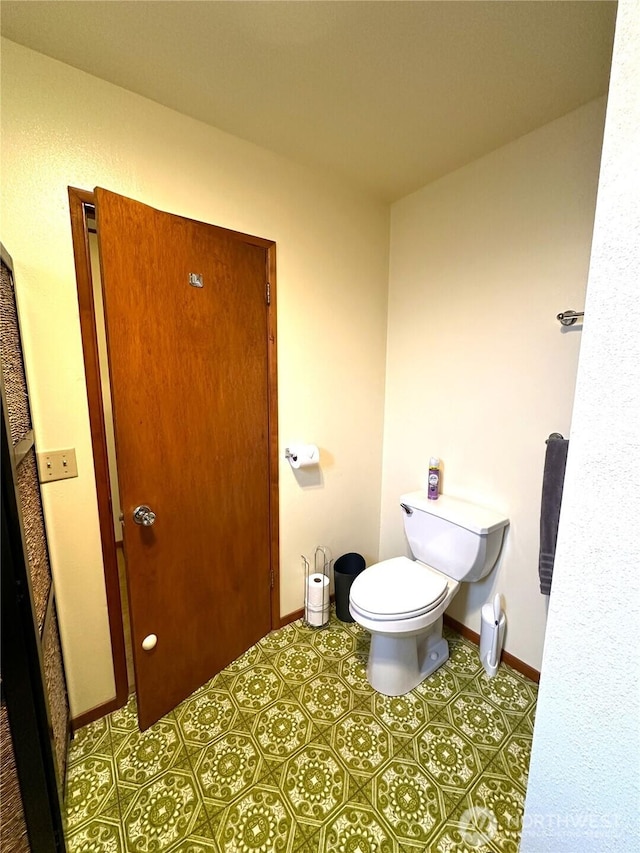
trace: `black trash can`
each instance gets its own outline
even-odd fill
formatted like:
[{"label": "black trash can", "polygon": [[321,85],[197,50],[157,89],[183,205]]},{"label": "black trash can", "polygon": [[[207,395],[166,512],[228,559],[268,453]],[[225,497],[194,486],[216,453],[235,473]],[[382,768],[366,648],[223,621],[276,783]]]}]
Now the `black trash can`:
[{"label": "black trash can", "polygon": [[351,585],[356,576],[365,569],[365,559],[358,553],[347,553],[336,560],[334,566],[334,577],[335,593],[336,615],[342,622],[355,622],[349,611],[349,598]]}]

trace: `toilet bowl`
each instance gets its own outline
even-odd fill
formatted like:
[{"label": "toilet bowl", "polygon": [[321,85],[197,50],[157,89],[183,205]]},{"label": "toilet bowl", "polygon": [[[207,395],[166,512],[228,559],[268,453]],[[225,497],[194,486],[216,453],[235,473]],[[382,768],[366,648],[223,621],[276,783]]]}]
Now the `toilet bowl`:
[{"label": "toilet bowl", "polygon": [[508,520],[500,513],[444,495],[436,501],[429,501],[423,491],[401,497],[405,529],[414,558],[396,557],[375,564],[365,570],[354,580],[350,593],[349,608],[355,621],[372,634],[367,670],[368,681],[376,691],[391,696],[403,695],[413,689],[449,658],[448,642],[442,636],[443,614],[463,581],[475,581],[488,574],[497,561]]},{"label": "toilet bowl", "polygon": [[360,582],[351,586],[350,611],[356,622],[371,633],[371,646],[367,668],[367,680],[377,691],[393,697],[410,691],[448,659],[449,653],[448,645],[442,636],[442,615],[458,589],[458,582],[443,575],[431,567],[405,557],[395,557],[372,566],[362,573]]}]

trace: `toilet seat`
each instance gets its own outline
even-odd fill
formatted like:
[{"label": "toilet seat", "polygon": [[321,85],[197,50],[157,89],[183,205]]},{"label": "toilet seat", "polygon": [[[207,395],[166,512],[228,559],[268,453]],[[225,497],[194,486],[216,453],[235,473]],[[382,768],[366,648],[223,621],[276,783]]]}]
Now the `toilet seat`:
[{"label": "toilet seat", "polygon": [[448,578],[425,564],[403,557],[396,557],[373,565],[360,574],[355,580],[351,588],[350,604],[364,618],[381,622],[390,622],[422,616],[437,608],[447,596],[449,589]]}]

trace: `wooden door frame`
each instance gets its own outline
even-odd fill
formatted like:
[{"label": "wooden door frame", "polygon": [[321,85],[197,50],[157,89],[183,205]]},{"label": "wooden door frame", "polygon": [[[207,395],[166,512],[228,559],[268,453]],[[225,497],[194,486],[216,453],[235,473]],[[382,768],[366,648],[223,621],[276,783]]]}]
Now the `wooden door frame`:
[{"label": "wooden door frame", "polygon": [[[87,207],[96,208],[94,192],[69,187],[68,190],[82,341],[101,540],[116,694],[113,700],[90,710],[72,720],[74,730],[127,704],[128,688],[122,608],[118,573],[117,550],[112,515],[111,485],[109,475],[106,434],[98,352],[98,344],[88,232]],[[268,416],[270,564],[272,581],[271,596],[271,630],[280,627],[279,557],[279,505],[278,438],[276,314],[276,246],[274,241],[211,225],[228,236],[265,249],[267,266],[266,274],[270,287],[267,321]]]},{"label": "wooden door frame", "polygon": [[[5,711],[9,726],[2,733],[8,739],[7,758],[13,753],[20,804],[26,832],[25,839],[28,849],[45,853],[62,853],[66,850],[62,815],[63,775],[65,769],[58,766],[54,741],[54,729],[43,657],[43,643],[48,632],[54,629],[54,582],[50,577],[44,611],[35,607],[23,505],[18,470],[36,449],[34,430],[30,427],[17,442],[12,435],[4,368],[0,371],[1,425],[1,537],[1,662],[0,703]],[[1,242],[0,256],[15,285],[13,261]],[[1,818],[9,828],[12,812],[9,795]],[[18,835],[5,838],[13,849],[12,841],[22,849]],[[20,832],[20,821],[16,820],[12,828]],[[63,667],[64,692],[66,701],[66,680]]]}]

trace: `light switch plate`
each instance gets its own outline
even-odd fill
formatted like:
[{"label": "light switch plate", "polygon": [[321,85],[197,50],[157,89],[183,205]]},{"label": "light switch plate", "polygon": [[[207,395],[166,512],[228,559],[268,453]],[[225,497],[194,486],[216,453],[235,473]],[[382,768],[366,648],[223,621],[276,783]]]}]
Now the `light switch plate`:
[{"label": "light switch plate", "polygon": [[39,479],[41,483],[49,482],[58,480],[67,479],[78,476],[75,449],[68,449],[64,450],[46,451],[37,453]]}]

